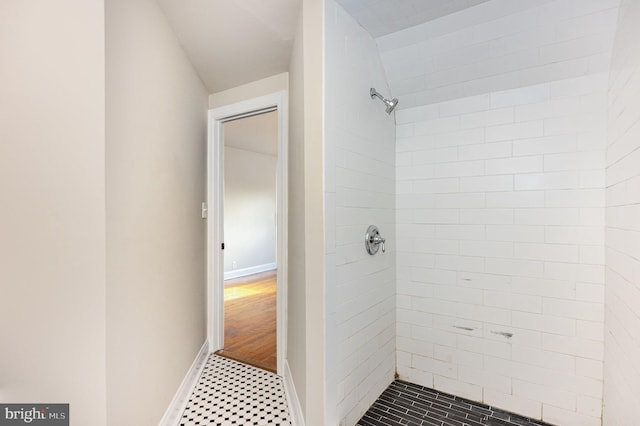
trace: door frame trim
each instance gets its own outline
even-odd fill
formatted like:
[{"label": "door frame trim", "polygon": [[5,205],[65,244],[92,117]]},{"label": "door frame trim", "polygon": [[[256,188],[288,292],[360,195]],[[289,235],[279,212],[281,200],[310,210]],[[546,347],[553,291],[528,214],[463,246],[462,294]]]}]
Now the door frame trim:
[{"label": "door frame trim", "polygon": [[276,187],[277,201],[277,244],[276,248],[277,280],[277,372],[281,377],[284,373],[284,363],[286,359],[286,321],[288,240],[288,91],[279,91],[271,94],[208,110],[207,175],[207,195],[209,212],[207,223],[207,334],[210,352],[214,352],[223,348],[224,342],[224,267],[221,246],[224,234],[223,207],[224,163],[223,122],[241,117],[254,115],[264,111],[276,109],[278,124],[278,153]]}]

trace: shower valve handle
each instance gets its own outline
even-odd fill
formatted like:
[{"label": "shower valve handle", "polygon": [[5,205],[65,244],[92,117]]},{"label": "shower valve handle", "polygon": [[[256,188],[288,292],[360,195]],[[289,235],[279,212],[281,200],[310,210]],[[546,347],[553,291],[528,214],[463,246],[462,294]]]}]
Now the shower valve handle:
[{"label": "shower valve handle", "polygon": [[374,235],[372,239],[372,244],[377,244],[375,245],[381,244],[381,248],[383,253],[385,252],[385,243],[386,239],[378,235]]},{"label": "shower valve handle", "polygon": [[386,239],[381,236],[378,229],[375,225],[371,225],[367,230],[365,237],[365,246],[367,253],[371,255],[375,255],[380,247],[381,246],[383,254],[385,251],[385,245]]}]

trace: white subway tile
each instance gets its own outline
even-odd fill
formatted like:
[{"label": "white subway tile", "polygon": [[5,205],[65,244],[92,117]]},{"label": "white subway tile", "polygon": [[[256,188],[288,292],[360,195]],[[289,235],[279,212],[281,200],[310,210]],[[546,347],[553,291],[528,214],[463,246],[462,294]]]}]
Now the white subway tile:
[{"label": "white subway tile", "polygon": [[513,192],[492,192],[486,194],[486,206],[490,208],[509,208],[532,207],[543,207],[545,203],[545,191],[515,191]]},{"label": "white subway tile", "polygon": [[468,129],[437,134],[427,136],[436,147],[455,147],[485,143],[485,129],[481,128],[479,129]]},{"label": "white subway tile", "polygon": [[519,380],[513,380],[513,395],[519,396],[535,400],[558,407],[564,408],[568,410],[575,410],[576,406],[576,395],[570,392],[553,389],[546,386],[531,383]]},{"label": "white subway tile", "polygon": [[478,144],[474,145],[462,146],[458,147],[458,158],[461,160],[472,160],[483,159],[500,158],[511,157],[512,151],[512,142],[498,142],[496,143]]},{"label": "white subway tile", "polygon": [[[459,208],[463,209],[468,208],[481,208],[485,206],[485,194],[479,193],[468,192],[468,189],[461,189],[462,193],[452,194],[436,194],[435,197],[436,208]],[[461,178],[461,186],[463,182],[466,178]]]},{"label": "white subway tile", "polygon": [[604,306],[602,303],[592,302],[586,302],[553,298],[543,298],[543,313],[550,315],[576,319],[580,319],[590,321],[598,321],[602,322],[604,319]]},{"label": "white subway tile", "polygon": [[517,258],[537,260],[548,260],[562,262],[578,262],[579,258],[579,247],[570,245],[552,244],[526,243],[519,243],[521,242],[515,244],[514,251]]},{"label": "white subway tile", "polygon": [[[436,106],[441,117],[454,116],[471,113],[488,109],[490,105],[490,94],[484,94],[478,96],[468,97],[440,103]],[[463,122],[465,116],[462,116]]]},{"label": "white subway tile", "polygon": [[484,238],[485,232],[485,227],[481,225],[461,225],[436,225],[436,238],[447,238],[461,240],[459,239],[472,240],[480,240]]},{"label": "white subway tile", "polygon": [[580,108],[580,98],[576,97],[572,98],[556,99],[538,103],[517,106],[515,109],[515,122],[521,122],[572,115]]},{"label": "white subway tile", "polygon": [[413,130],[415,135],[431,135],[450,132],[458,130],[460,121],[459,117],[456,116],[452,117],[448,117],[419,122],[412,125],[414,130]]},{"label": "white subway tile", "polygon": [[458,161],[458,149],[455,147],[450,147],[448,148],[440,148],[411,152],[411,164],[415,166],[427,164],[436,164],[446,162]]},{"label": "white subway tile", "polygon": [[486,128],[486,141],[491,142],[507,140],[515,140],[539,137],[543,136],[543,121],[532,121],[528,122],[495,126]]},{"label": "white subway tile", "polygon": [[605,265],[605,250],[603,246],[580,246],[580,262],[586,264],[590,264]]},{"label": "white subway tile", "polygon": [[[413,186],[412,193],[408,198],[414,197],[415,195],[422,194],[451,193],[455,193],[459,191],[460,187],[458,177],[452,178],[444,178],[420,180],[413,181]],[[429,197],[429,200],[433,202],[424,207],[435,207],[435,197]]]},{"label": "white subway tile", "polygon": [[432,374],[441,376],[455,378],[457,377],[458,367],[454,364],[441,361],[436,359],[424,357],[414,353],[412,356],[412,368],[427,372]]},{"label": "white subway tile", "polygon": [[530,330],[535,330],[556,335],[565,336],[574,336],[576,331],[576,322],[574,319],[548,315],[549,314],[541,314],[525,312],[512,312],[512,323],[514,327]]},{"label": "white subway tile", "polygon": [[531,278],[519,276],[515,276],[512,280],[512,288],[514,293],[521,294],[542,296],[549,297],[554,297],[568,299],[575,299],[575,287],[573,282],[569,280],[559,280],[536,278]]},{"label": "white subway tile", "polygon": [[576,208],[525,208],[521,209],[516,209],[514,213],[514,220],[516,224],[533,225],[570,225],[574,224],[579,220],[580,214],[580,210]]},{"label": "white subway tile", "polygon": [[573,355],[560,354],[542,350],[541,343],[535,347],[520,345],[513,345],[512,350],[512,356],[513,360],[518,362],[519,365],[530,365],[538,367],[532,371],[533,374],[529,377],[524,376],[518,378],[535,383],[544,384],[544,372],[562,372],[560,373],[572,372],[576,370],[576,359]]},{"label": "white subway tile", "polygon": [[[510,191],[514,189],[513,176],[480,176],[476,177],[462,177],[460,180],[460,191],[465,192],[474,193],[498,191]],[[484,204],[484,194],[476,194],[477,196],[481,196]]]},{"label": "white subway tile", "polygon": [[540,226],[512,225],[487,225],[486,230],[486,239],[494,241],[534,242],[544,242],[544,227]]},{"label": "white subway tile", "polygon": [[543,336],[543,349],[566,354],[597,360],[601,360],[603,357],[603,344],[602,342],[574,337],[563,336],[556,334],[551,334],[545,333]]},{"label": "white subway tile", "polygon": [[492,389],[505,394],[511,392],[511,380],[508,376],[485,372],[481,369],[461,366],[458,371],[458,379],[464,382],[480,386],[484,389]]},{"label": "white subway tile", "polygon": [[423,121],[435,119],[439,116],[439,111],[437,105],[424,105],[426,106],[415,107],[413,108],[401,109],[396,112],[396,119],[397,127],[410,123],[418,122]]},{"label": "white subway tile", "polygon": [[480,176],[484,174],[485,168],[485,163],[481,160],[474,161],[460,161],[440,164],[436,164],[433,173],[435,178],[453,177]]},{"label": "white subway tile", "polygon": [[485,271],[489,273],[501,275],[516,275],[528,277],[539,277],[543,275],[543,268],[544,266],[542,262],[528,260],[508,259],[495,259],[489,258],[485,260]]},{"label": "white subway tile", "polygon": [[563,60],[583,57],[606,51],[611,48],[613,31],[602,33],[552,44],[540,47],[540,59],[542,63],[552,63]]},{"label": "white subway tile", "polygon": [[414,210],[413,223],[432,224],[442,224],[459,223],[459,211],[454,209],[417,209],[419,210]]},{"label": "white subway tile", "polygon": [[543,154],[563,152],[573,152],[576,148],[576,134],[563,134],[561,135],[548,136],[529,139],[524,139],[513,142],[513,155],[517,156]]},{"label": "white subway tile", "polygon": [[603,207],[605,204],[605,195],[604,190],[598,189],[573,189],[569,190],[553,190],[545,191],[545,205],[548,207]]},{"label": "white subway tile", "polygon": [[515,190],[533,190],[556,189],[568,189],[580,187],[580,172],[549,172],[547,173],[535,173],[519,174],[515,176]]},{"label": "white subway tile", "polygon": [[475,368],[482,368],[483,362],[483,355],[446,346],[435,345],[434,350],[434,358],[443,361],[451,362],[456,365]]},{"label": "white subway tile", "polygon": [[579,413],[574,409],[559,407],[554,404],[543,404],[543,420],[552,424],[567,425],[571,425],[573,424],[583,426],[601,426],[602,421],[600,417],[591,416]]},{"label": "white subway tile", "polygon": [[[602,416],[602,398],[592,397],[587,396],[583,395],[577,395],[577,412],[586,416],[588,416],[594,419],[600,419]],[[592,420],[591,419],[592,423],[596,424],[598,423]]]},{"label": "white subway tile", "polygon": [[461,128],[476,128],[499,125],[513,123],[514,119],[514,108],[502,108],[500,109],[487,109],[483,111],[463,115],[460,117],[461,121]]},{"label": "white subway tile", "polygon": [[556,154],[548,154],[544,156],[544,171],[550,171],[575,170],[603,169],[605,166],[605,157],[603,151],[589,151],[585,152],[566,153]]},{"label": "white subway tile", "polygon": [[521,88],[492,93],[490,94],[491,108],[500,108],[527,104],[544,101],[550,98],[550,88],[549,84],[540,84]]},{"label": "white subway tile", "polygon": [[485,172],[487,175],[510,174],[517,174],[537,172],[541,172],[543,169],[543,156],[528,156],[526,157],[519,157],[496,159],[490,159],[485,161]]},{"label": "white subway tile", "polygon": [[600,341],[604,341],[604,324],[603,320],[595,321],[587,321],[577,320],[577,337],[592,340]]},{"label": "white subway tile", "polygon": [[436,390],[438,390],[465,398],[478,401],[482,399],[482,388],[479,386],[443,376],[434,375],[433,380],[433,385]]},{"label": "white subway tile", "polygon": [[459,219],[461,224],[513,224],[513,209],[465,209],[460,211],[460,215]]},{"label": "white subway tile", "polygon": [[583,377],[588,377],[598,379],[602,379],[603,375],[603,360],[597,360],[580,357],[576,357],[576,375]]},{"label": "white subway tile", "polygon": [[521,414],[521,415],[536,419],[542,418],[542,403],[538,401],[528,398],[516,396],[510,393],[501,393],[491,389],[484,389],[483,395],[484,397],[483,402],[486,404]]},{"label": "white subway tile", "polygon": [[576,300],[604,304],[605,290],[605,286],[600,284],[584,283],[577,282],[575,286],[576,288]]}]

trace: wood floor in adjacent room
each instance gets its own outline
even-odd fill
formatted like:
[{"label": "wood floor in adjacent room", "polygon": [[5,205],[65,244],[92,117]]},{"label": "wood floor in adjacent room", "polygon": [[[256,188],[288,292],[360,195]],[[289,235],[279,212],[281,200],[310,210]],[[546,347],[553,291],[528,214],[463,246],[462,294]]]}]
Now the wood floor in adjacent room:
[{"label": "wood floor in adjacent room", "polygon": [[218,354],[274,372],[277,370],[277,344],[276,333],[277,327],[276,292],[277,275],[274,271],[231,280],[225,281],[224,296],[224,320],[225,326],[224,349]]}]

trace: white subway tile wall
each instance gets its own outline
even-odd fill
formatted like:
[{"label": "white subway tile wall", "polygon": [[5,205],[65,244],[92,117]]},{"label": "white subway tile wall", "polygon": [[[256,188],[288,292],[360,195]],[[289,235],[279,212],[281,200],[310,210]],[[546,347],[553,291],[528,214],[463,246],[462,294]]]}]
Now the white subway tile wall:
[{"label": "white subway tile wall", "polygon": [[[325,150],[325,192],[326,348],[327,381],[326,394],[326,424],[354,425],[395,377],[395,146],[395,117],[386,114],[384,104],[368,95],[372,86],[388,98],[390,94],[375,42],[334,0],[326,0],[325,5]],[[364,238],[368,225],[377,225],[386,241],[386,252],[371,256],[365,252]]]},{"label": "white subway tile wall", "polygon": [[[512,2],[493,0],[468,10],[377,39],[393,92],[404,108],[397,112],[396,152],[397,262],[397,370],[402,379],[556,424],[582,426],[601,425],[603,389],[605,251],[605,168],[606,164],[608,67],[616,25],[618,1],[568,1]],[[607,176],[615,174],[619,182],[637,177],[640,166],[631,171],[610,165]],[[630,251],[634,238],[619,236],[620,246]],[[621,157],[630,152],[638,146],[626,142],[625,149],[617,147]],[[621,255],[620,268],[630,268],[628,258]],[[622,327],[627,335],[638,328]],[[615,193],[629,194],[626,188]]]},{"label": "white subway tile wall", "polygon": [[[606,283],[604,390],[604,425],[630,426],[638,423],[637,409],[640,405],[640,295],[640,85],[640,51],[637,44],[640,39],[640,2],[623,0],[612,60],[609,93],[606,179],[607,183],[606,208]],[[588,287],[581,289],[581,295],[586,301],[600,296],[599,290]],[[599,372],[599,365],[581,365],[586,374],[594,375]],[[594,405],[591,400],[578,401],[587,406]],[[593,331],[585,329],[585,334]]]}]

